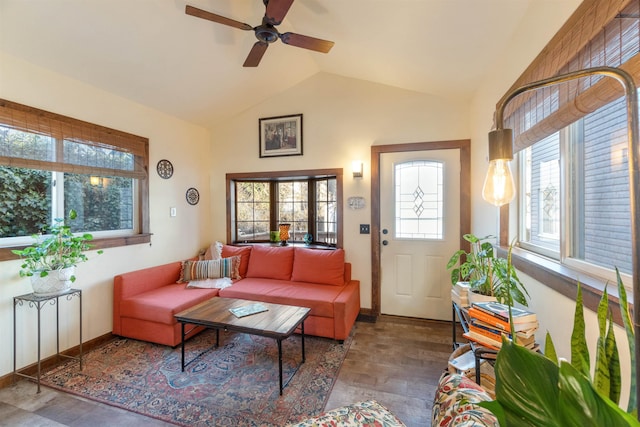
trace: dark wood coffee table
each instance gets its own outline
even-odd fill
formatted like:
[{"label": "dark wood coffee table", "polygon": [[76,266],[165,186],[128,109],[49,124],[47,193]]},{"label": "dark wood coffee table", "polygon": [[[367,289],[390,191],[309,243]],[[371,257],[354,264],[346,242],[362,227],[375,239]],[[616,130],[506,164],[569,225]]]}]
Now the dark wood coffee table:
[{"label": "dark wood coffee table", "polygon": [[282,361],[282,341],[290,336],[300,326],[302,359],[301,364],[305,362],[304,329],[304,321],[308,316],[310,312],[309,308],[259,302],[269,310],[259,313],[253,314],[243,317],[237,317],[228,310],[231,309],[256,303],[256,301],[216,297],[198,304],[175,315],[176,320],[181,323],[182,337],[181,341],[182,363],[182,371],[191,363],[210,350],[208,349],[196,356],[192,360],[185,364],[185,325],[189,324],[216,329],[216,339],[215,348],[219,347],[219,333],[221,329],[274,338],[278,343],[280,393],[281,396],[284,388],[295,374],[300,365],[296,369],[287,381],[287,384],[283,383]]}]

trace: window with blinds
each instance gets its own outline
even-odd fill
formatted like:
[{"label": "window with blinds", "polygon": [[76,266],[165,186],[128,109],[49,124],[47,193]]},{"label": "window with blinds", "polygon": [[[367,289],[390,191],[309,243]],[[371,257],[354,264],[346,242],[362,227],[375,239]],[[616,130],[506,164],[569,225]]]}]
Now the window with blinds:
[{"label": "window with blinds", "polygon": [[84,231],[93,233],[95,237],[131,236],[148,232],[147,187],[148,139],[4,100],[0,100],[0,213],[0,246],[5,248],[30,243],[29,236],[43,232],[57,218],[65,218],[70,210],[75,210],[79,216],[70,223],[74,232]]},{"label": "window with blinds", "polygon": [[[596,76],[576,80],[523,94],[511,101],[505,111],[505,127],[513,129],[519,168],[518,228],[520,241],[523,248],[554,258],[571,267],[609,280],[616,280],[612,270],[617,267],[624,273],[630,274],[632,269],[631,251],[627,120],[623,86],[613,78]],[[599,66],[619,67],[630,73],[638,85],[640,81],[640,0],[585,0],[565,25],[513,86],[517,86],[568,72]]]}]

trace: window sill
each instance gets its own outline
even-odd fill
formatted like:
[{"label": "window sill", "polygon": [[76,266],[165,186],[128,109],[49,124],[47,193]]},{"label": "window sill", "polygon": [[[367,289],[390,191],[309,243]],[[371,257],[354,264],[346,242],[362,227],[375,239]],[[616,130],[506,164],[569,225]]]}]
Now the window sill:
[{"label": "window sill", "polygon": [[235,242],[230,245],[239,246],[252,246],[256,245],[276,247],[294,247],[314,249],[327,250],[334,250],[338,248],[335,246],[330,246],[315,244],[307,245],[303,243],[293,242],[288,243],[286,246],[282,246],[278,243],[268,242]]},{"label": "window sill", "polygon": [[[602,296],[605,285],[609,285],[607,289],[610,309],[612,309],[614,321],[618,325],[623,326],[619,308],[618,290],[615,283],[609,283],[562,265],[555,261],[515,247],[512,252],[512,262],[516,269],[529,276],[546,286],[573,300],[576,298],[578,280],[581,284],[584,307],[597,313],[597,307]],[[500,247],[496,249],[499,256],[507,257],[508,247]],[[633,305],[632,296],[628,294],[628,303],[631,311]]]},{"label": "window sill", "polygon": [[[114,237],[95,239],[90,242],[93,245],[92,250],[96,250],[115,247],[125,246],[148,243],[151,241],[151,232],[126,236]],[[20,258],[11,252],[14,249],[21,249],[27,246],[21,246],[0,248],[0,261],[15,260]]]}]

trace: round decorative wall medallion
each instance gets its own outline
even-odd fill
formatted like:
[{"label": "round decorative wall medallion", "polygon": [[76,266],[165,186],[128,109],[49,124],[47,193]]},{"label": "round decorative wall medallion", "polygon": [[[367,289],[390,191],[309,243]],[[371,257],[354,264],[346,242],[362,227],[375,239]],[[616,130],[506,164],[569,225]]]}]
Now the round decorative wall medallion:
[{"label": "round decorative wall medallion", "polygon": [[157,163],[157,172],[161,178],[165,179],[169,179],[173,174],[174,171],[172,163],[169,160],[163,159]]},{"label": "round decorative wall medallion", "polygon": [[189,188],[186,193],[186,198],[187,202],[191,205],[196,205],[199,201],[199,193],[197,189],[195,188]]}]

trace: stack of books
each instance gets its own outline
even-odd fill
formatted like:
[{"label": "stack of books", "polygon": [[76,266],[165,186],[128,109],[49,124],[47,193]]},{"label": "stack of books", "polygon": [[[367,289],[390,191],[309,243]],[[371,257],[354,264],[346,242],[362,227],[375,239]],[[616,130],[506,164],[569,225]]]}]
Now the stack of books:
[{"label": "stack of books", "polygon": [[469,284],[466,282],[457,282],[452,288],[451,292],[451,296],[452,302],[456,303],[460,307],[469,307],[468,295],[469,289]]},{"label": "stack of books", "polygon": [[[472,305],[468,311],[470,319],[469,325],[469,331],[462,335],[467,339],[477,342],[483,346],[497,350],[502,346],[502,336],[512,339],[511,333],[512,329],[509,322],[509,311],[508,306],[495,302],[479,302]],[[530,349],[536,349],[535,334],[538,328],[539,324],[535,313],[514,307],[512,307],[513,324],[516,336],[516,343]]]}]

